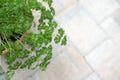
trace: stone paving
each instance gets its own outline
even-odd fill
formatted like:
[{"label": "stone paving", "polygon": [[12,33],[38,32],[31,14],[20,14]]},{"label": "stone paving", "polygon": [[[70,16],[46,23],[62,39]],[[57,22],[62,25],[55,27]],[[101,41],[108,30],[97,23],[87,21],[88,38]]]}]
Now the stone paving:
[{"label": "stone paving", "polygon": [[119,64],[120,58],[120,0],[53,0],[54,2],[53,6],[55,7],[56,13],[55,19],[59,24],[59,26],[65,29],[66,33],[68,36],[68,42],[67,46],[63,47],[56,46],[56,49],[52,52],[54,52],[53,58],[50,65],[48,66],[47,70],[43,72],[43,71],[38,70],[38,69],[34,71],[22,70],[18,70],[14,77],[13,76],[12,80],[120,80],[120,62]]}]

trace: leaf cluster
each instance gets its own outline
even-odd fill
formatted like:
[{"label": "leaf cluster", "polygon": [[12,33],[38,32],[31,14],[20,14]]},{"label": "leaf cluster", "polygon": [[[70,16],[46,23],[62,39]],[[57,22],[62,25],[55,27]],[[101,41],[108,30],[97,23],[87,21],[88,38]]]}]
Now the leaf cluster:
[{"label": "leaf cluster", "polygon": [[[56,26],[58,26],[56,21],[54,19],[55,12],[53,7],[52,6],[52,0],[42,0],[42,2],[39,2],[36,0],[0,0],[0,52],[1,56],[4,50],[8,50],[8,52],[4,55],[8,66],[8,70],[6,73],[8,74],[6,80],[10,80],[11,78],[11,77],[16,69],[21,69],[25,68],[32,69],[36,69],[38,66],[41,70],[45,70],[47,66],[50,62],[50,60],[52,57],[52,49],[53,51],[52,41],[57,44],[59,43],[62,45],[66,45],[67,41],[67,38],[63,29]],[[35,23],[33,23],[34,17],[32,13],[32,10],[40,11],[41,13],[39,20],[39,25],[37,26],[38,30],[37,28],[38,33],[35,33],[30,30],[32,26],[33,27],[36,27],[36,25],[32,25]],[[43,2],[47,4],[49,8],[43,5]],[[57,30],[57,33],[54,37],[53,35],[56,30]]]}]

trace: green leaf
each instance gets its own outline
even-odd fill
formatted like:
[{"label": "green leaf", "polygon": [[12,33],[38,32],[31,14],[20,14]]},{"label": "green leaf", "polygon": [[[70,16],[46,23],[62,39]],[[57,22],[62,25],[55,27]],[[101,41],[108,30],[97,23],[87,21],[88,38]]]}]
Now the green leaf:
[{"label": "green leaf", "polygon": [[58,35],[54,38],[54,42],[57,43],[59,43],[61,39],[61,37],[62,36]]},{"label": "green leaf", "polygon": [[67,43],[67,36],[64,36],[62,40],[61,45],[66,45]]}]

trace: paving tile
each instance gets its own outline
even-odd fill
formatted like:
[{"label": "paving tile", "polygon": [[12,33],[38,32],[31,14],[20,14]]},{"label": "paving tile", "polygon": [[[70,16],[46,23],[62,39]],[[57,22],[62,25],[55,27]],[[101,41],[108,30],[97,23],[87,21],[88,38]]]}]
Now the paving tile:
[{"label": "paving tile", "polygon": [[17,69],[19,70],[15,71],[15,73],[11,80],[18,80],[19,77],[19,80],[27,80],[25,79],[32,75],[36,72],[36,70],[32,70],[24,69],[20,70],[22,69]]},{"label": "paving tile", "polygon": [[[61,15],[57,17],[56,18],[57,21],[59,22],[60,26],[64,28],[66,32],[67,36],[69,36],[71,40],[79,50],[82,55],[83,53],[83,56],[87,54],[88,52],[94,48],[106,38],[106,35],[104,33],[99,27],[95,21],[91,19],[90,15],[88,14],[87,13],[83,7],[82,8],[79,4],[72,7],[72,8],[65,12]],[[76,15],[73,14],[77,13],[76,14]]]},{"label": "paving tile", "polygon": [[113,56],[110,58],[110,59],[104,62],[97,68],[96,67],[96,72],[100,75],[103,80],[120,80],[120,72],[119,67],[120,69],[120,62],[119,64],[120,58],[120,52],[115,52],[118,54]]},{"label": "paving tile", "polygon": [[[48,67],[46,71],[42,73],[43,72],[40,72],[36,73],[33,77],[34,80],[41,80],[39,79],[44,80],[79,80],[80,79],[80,75],[79,70],[74,66],[75,65],[71,63],[68,57],[68,56],[63,53],[64,54],[59,55]],[[40,76],[41,75],[43,76]]]},{"label": "paving tile", "polygon": [[120,9],[118,9],[114,12],[113,16],[110,17],[113,18],[114,21],[120,25]]},{"label": "paving tile", "polygon": [[33,80],[33,78],[32,77],[28,77],[28,78],[25,79],[27,80]]},{"label": "paving tile", "polygon": [[7,64],[6,64],[4,56],[1,56],[1,66],[5,72],[7,69]]},{"label": "paving tile", "polygon": [[60,13],[61,11],[62,9],[63,11],[63,5],[62,7],[58,0],[54,0],[53,2],[53,6],[55,10],[56,14],[56,15]]},{"label": "paving tile", "polygon": [[93,52],[86,56],[86,59],[96,73],[99,74],[100,77],[104,80],[118,80],[120,79],[119,75],[120,76],[119,68],[120,66],[119,62],[120,60],[120,54],[119,54],[120,52],[117,51],[119,51],[117,46],[110,40],[106,40],[102,45],[97,48]]},{"label": "paving tile", "polygon": [[95,73],[93,73],[89,75],[85,80],[101,80],[99,76]]},{"label": "paving tile", "polygon": [[120,46],[120,36],[119,38],[120,34],[120,26],[119,21],[120,23],[119,19],[114,17],[115,18],[111,17],[109,18],[102,23],[101,22],[101,26],[108,36],[110,36],[112,40],[113,40],[118,44],[116,45]]},{"label": "paving tile", "polygon": [[[80,11],[81,7],[79,3],[75,3],[77,4],[74,4],[69,7],[65,10],[60,13],[60,14],[55,16],[55,20],[57,20],[60,24],[61,22],[60,26],[64,21],[64,23],[69,20],[76,15],[78,15]],[[63,21],[63,22],[62,23],[62,21]]]},{"label": "paving tile", "polygon": [[[5,80],[6,75],[4,74],[5,75],[0,75],[0,80]],[[4,71],[1,67],[0,65],[0,73]]]},{"label": "paving tile", "polygon": [[116,3],[117,1],[120,5],[120,0],[116,0]]},{"label": "paving tile", "polygon": [[68,53],[70,58],[74,64],[75,66],[76,64],[76,66],[79,70],[80,71],[80,75],[83,77],[91,73],[92,71],[90,67],[84,59],[79,53],[79,52],[76,48],[71,45],[70,45],[67,50],[67,55]]},{"label": "paving tile", "polygon": [[94,18],[96,18],[94,19],[98,21],[98,22],[103,20],[105,18],[110,15],[116,10],[119,8],[119,4],[114,0],[81,0],[80,2],[90,13],[93,17]]},{"label": "paving tile", "polygon": [[39,71],[37,72],[33,75],[32,76],[33,80],[49,80],[47,75],[45,74],[47,73],[43,71]]},{"label": "paving tile", "polygon": [[99,67],[100,65],[101,64],[105,62],[103,61],[105,61],[111,57],[112,56],[117,54],[115,53],[118,49],[118,48],[112,41],[108,39],[108,40],[105,41],[93,51],[86,56],[85,58],[92,67],[93,68]]},{"label": "paving tile", "polygon": [[1,62],[1,54],[0,57],[0,67],[2,65]]},{"label": "paving tile", "polygon": [[62,5],[65,9],[66,8],[72,5],[76,2],[78,1],[76,0],[68,0],[70,1],[64,0],[58,0]]}]

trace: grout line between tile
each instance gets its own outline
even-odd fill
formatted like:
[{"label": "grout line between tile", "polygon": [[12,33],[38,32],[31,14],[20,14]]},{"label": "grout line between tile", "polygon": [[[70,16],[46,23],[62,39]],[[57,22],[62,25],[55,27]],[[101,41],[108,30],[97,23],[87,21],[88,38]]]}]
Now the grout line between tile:
[{"label": "grout line between tile", "polygon": [[[88,66],[92,71],[92,72],[90,73],[95,72],[101,80],[103,80],[100,76],[93,68],[88,62],[85,58],[85,57],[79,54],[82,58],[83,57],[84,60]],[[74,48],[80,53],[78,49],[73,43],[72,41],[71,41]],[[90,75],[90,74],[89,73],[89,75]],[[84,76],[84,78],[85,78],[85,77]]]},{"label": "grout line between tile", "polygon": [[[78,1],[75,2],[65,8],[63,6],[63,10],[62,8],[61,12],[58,13],[54,16],[56,17],[60,15],[65,12],[67,11],[65,10],[68,10],[75,5],[79,3],[77,3]],[[62,4],[61,3],[61,5],[62,5]]]},{"label": "grout line between tile", "polygon": [[85,58],[86,57],[83,57],[86,62],[88,65],[92,70],[92,71],[96,73],[96,76],[97,74],[100,79],[101,80],[105,80],[103,79],[102,78],[95,70],[89,63]]},{"label": "grout line between tile", "polygon": [[102,18],[104,19],[99,22],[98,23],[99,26],[101,24],[110,17],[113,17],[114,15],[120,8],[119,8],[115,10],[110,14],[104,18]]},{"label": "grout line between tile", "polygon": [[110,38],[107,37],[105,38],[99,43],[88,52],[84,55],[82,56],[85,57],[88,55],[101,45]]}]

